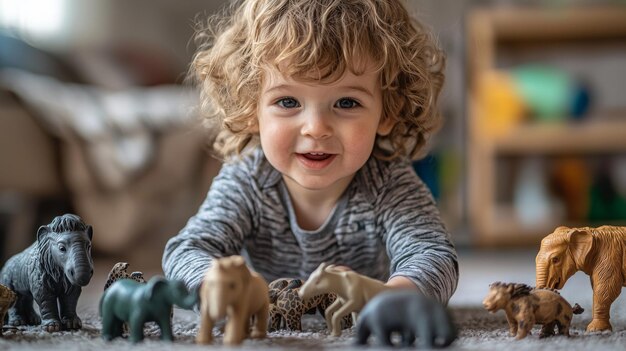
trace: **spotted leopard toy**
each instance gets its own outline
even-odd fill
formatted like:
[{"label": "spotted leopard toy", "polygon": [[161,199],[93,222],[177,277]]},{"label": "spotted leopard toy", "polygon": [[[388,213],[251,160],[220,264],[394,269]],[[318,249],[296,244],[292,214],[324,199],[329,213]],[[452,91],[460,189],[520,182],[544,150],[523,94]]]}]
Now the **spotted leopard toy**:
[{"label": "spotted leopard toy", "polygon": [[[299,279],[290,279],[282,278],[276,280],[269,284],[270,306],[269,314],[270,316],[269,330],[274,331],[283,328],[294,331],[301,331],[301,319],[303,314],[314,314],[319,311],[324,317],[325,309],[335,301],[336,297],[334,294],[322,294],[304,301],[298,295],[299,288],[303,285],[303,281]],[[346,328],[352,326],[352,321],[351,316],[346,316],[341,324]]]},{"label": "spotted leopard toy", "polygon": [[126,262],[117,262],[113,267],[109,273],[103,290],[106,290],[115,282],[121,279],[131,279],[140,283],[144,283],[146,282],[143,276],[143,272],[133,272],[129,274],[127,271],[129,264]]},{"label": "spotted leopard toy", "polygon": [[3,336],[2,326],[4,323],[5,316],[9,308],[13,306],[16,300],[16,294],[10,289],[4,285],[0,285],[0,336]]}]

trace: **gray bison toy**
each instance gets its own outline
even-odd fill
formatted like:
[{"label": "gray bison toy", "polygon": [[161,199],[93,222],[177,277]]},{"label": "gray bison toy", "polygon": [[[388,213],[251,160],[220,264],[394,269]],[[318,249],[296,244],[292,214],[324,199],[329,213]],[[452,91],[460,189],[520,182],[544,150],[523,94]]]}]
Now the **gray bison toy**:
[{"label": "gray bison toy", "polygon": [[372,333],[381,345],[393,346],[391,335],[395,332],[400,334],[402,346],[411,346],[417,337],[418,345],[425,348],[442,347],[449,346],[457,337],[456,329],[445,307],[439,303],[419,293],[408,290],[399,290],[384,292],[371,299],[361,312],[357,326],[356,343],[362,345],[366,345],[369,337]]},{"label": "gray bison toy", "polygon": [[[15,305],[9,309],[8,324],[13,326],[42,324],[45,330],[52,332],[63,330],[74,330],[82,328],[82,323],[76,312],[76,307],[82,288],[89,283],[93,274],[93,264],[91,256],[92,227],[84,223],[77,215],[66,214],[54,218],[51,223],[38,229],[36,242],[22,252],[10,258],[0,272],[0,284],[7,286],[17,294]],[[33,307],[33,299],[38,305],[42,317],[38,316]]]}]

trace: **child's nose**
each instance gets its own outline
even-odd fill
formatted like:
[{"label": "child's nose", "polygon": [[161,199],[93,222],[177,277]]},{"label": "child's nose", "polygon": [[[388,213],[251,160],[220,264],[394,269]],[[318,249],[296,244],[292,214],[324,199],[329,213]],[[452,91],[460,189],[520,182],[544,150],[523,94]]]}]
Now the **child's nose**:
[{"label": "child's nose", "polygon": [[326,138],[332,135],[332,127],[329,121],[330,115],[320,110],[309,113],[306,117],[306,119],[301,131],[302,135],[311,137],[317,139],[321,139]]}]

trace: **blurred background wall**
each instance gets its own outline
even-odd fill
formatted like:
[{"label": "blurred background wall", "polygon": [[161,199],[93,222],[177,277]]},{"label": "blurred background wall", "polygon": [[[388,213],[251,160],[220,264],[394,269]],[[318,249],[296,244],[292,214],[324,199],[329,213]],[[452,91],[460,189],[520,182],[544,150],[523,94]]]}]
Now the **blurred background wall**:
[{"label": "blurred background wall", "polygon": [[[0,93],[0,262],[33,241],[36,228],[62,212],[74,211],[95,227],[95,254],[125,261],[139,260],[158,267],[164,242],[178,231],[199,206],[220,164],[210,156],[206,132],[198,127],[192,107],[193,95],[181,83],[195,48],[192,39],[194,18],[217,11],[227,1],[119,0],[0,0],[0,71],[4,71]],[[418,18],[433,29],[447,55],[447,79],[441,105],[446,123],[432,142],[430,155],[415,164],[415,169],[429,184],[458,247],[509,247],[532,246],[558,225],[626,224],[626,6],[625,1],[509,0],[415,0],[406,2]]]}]

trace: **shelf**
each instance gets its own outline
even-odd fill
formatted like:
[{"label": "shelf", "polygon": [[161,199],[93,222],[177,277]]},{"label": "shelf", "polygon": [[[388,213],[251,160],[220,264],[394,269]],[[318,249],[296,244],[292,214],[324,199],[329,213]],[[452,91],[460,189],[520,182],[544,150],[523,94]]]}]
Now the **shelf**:
[{"label": "shelf", "polygon": [[566,226],[571,228],[591,226],[596,227],[603,225],[609,225],[624,226],[626,223],[618,221],[611,221],[599,223],[564,221],[547,221],[530,224],[521,222],[511,206],[503,206],[501,205],[494,208],[493,215],[484,231],[475,237],[475,244],[482,247],[517,247],[521,246],[528,247],[539,247],[541,240],[560,226]]},{"label": "shelf", "polygon": [[[601,111],[580,121],[568,121],[549,123],[524,123],[513,126],[507,134],[497,136],[485,129],[483,114],[477,98],[479,78],[487,72],[501,68],[502,58],[515,57],[521,63],[534,61],[533,55],[525,56],[528,52],[537,53],[548,52],[556,58],[601,51],[602,55],[612,55],[614,50],[624,50],[626,42],[626,6],[597,5],[579,6],[556,5],[539,7],[504,7],[472,9],[468,14],[466,35],[467,61],[466,108],[468,113],[467,196],[468,221],[474,242],[480,246],[538,246],[542,238],[561,225],[576,227],[591,225],[591,223],[570,223],[551,217],[544,223],[528,223],[520,221],[510,203],[500,202],[498,195],[499,188],[498,169],[505,156],[548,156],[548,162],[552,161],[552,156],[580,156],[586,158],[604,154],[617,155],[626,155],[626,109],[623,105],[607,107],[618,109],[614,111]],[[597,110],[604,105],[596,105]]]},{"label": "shelf", "polygon": [[530,7],[526,8],[504,8],[493,10],[477,11],[477,15],[490,22],[496,40],[500,42],[510,42],[587,40],[614,38],[623,38],[626,34],[626,7],[604,6],[590,6],[576,8],[555,6],[539,9]]},{"label": "shelf", "polygon": [[510,133],[493,141],[494,152],[501,154],[535,154],[590,153],[600,153],[623,152],[626,148],[626,119],[620,120],[611,120],[571,122],[555,124],[537,123],[528,124],[517,127]]}]

